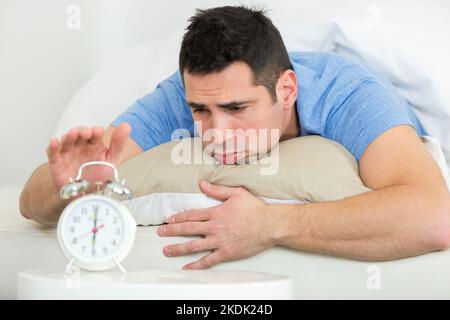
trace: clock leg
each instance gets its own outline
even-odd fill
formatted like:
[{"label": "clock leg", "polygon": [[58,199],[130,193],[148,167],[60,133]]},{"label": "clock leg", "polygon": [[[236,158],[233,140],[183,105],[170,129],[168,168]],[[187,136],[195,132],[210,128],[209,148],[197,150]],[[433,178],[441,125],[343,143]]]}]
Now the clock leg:
[{"label": "clock leg", "polygon": [[74,261],[76,261],[72,258],[66,266],[65,265],[64,272],[66,274],[72,274],[77,271],[78,271],[78,267],[77,269],[74,265]]},{"label": "clock leg", "polygon": [[114,258],[113,260],[118,268],[125,274],[127,273],[125,269],[120,263],[117,259]]}]

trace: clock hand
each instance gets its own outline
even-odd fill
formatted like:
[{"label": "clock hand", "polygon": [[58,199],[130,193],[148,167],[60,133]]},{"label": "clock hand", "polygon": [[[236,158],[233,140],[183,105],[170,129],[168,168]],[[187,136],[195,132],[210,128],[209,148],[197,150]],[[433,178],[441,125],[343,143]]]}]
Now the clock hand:
[{"label": "clock hand", "polygon": [[94,211],[94,226],[92,230],[93,231],[92,246],[95,247],[96,238],[97,224],[98,208],[99,207],[94,205],[93,207]]},{"label": "clock hand", "polygon": [[94,210],[94,227],[95,229],[97,224],[98,210],[98,206],[93,206]]},{"label": "clock hand", "polygon": [[99,230],[102,228],[103,228],[106,226],[103,224],[99,225],[95,230],[95,231],[93,229],[93,232],[97,232]]},{"label": "clock hand", "polygon": [[[96,237],[96,233],[102,228],[106,225],[103,224],[101,225],[97,226],[99,227],[94,227],[91,232],[93,233],[93,246],[95,246]],[[88,235],[90,233],[89,231]]]},{"label": "clock hand", "polygon": [[78,237],[78,239],[81,239],[91,234],[92,232],[92,230],[90,230],[90,231],[83,234]]},{"label": "clock hand", "polygon": [[95,233],[102,228],[106,227],[104,225],[103,223],[102,225],[101,225],[96,228],[95,227],[90,230],[90,231],[85,233],[78,237],[78,239],[81,239],[92,233]]}]

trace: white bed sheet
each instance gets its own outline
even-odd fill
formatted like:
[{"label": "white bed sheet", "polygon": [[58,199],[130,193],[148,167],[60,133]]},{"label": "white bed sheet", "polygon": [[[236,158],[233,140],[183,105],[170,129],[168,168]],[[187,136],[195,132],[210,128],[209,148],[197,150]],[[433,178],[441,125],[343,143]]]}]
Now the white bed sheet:
[{"label": "white bed sheet", "polygon": [[[450,250],[432,253],[412,258],[386,262],[364,262],[306,253],[276,247],[248,259],[221,264],[213,269],[225,270],[256,271],[287,275],[292,277],[294,282],[294,298],[301,299],[448,299],[450,295]],[[67,261],[60,251],[57,243],[55,229],[44,227],[21,217],[17,207],[21,186],[0,186],[0,251],[2,255],[2,262],[0,266],[0,299],[14,299],[16,295],[16,278],[18,271],[45,268],[64,268]],[[199,258],[200,254],[184,257],[167,258],[162,253],[163,246],[172,243],[183,242],[193,237],[160,238],[156,233],[156,227],[139,227],[135,244],[130,254],[124,262],[126,268],[132,270],[152,269],[173,270],[180,269],[183,265]],[[381,289],[371,289],[367,285],[373,270],[379,270],[381,278]]]}]

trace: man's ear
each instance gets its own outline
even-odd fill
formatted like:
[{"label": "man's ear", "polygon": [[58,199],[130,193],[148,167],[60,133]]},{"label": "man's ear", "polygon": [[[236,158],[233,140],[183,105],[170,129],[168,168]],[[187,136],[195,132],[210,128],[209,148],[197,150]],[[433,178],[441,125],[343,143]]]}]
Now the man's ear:
[{"label": "man's ear", "polygon": [[297,77],[294,71],[290,69],[283,71],[277,82],[276,93],[278,102],[282,104],[284,108],[290,108],[294,106],[297,99],[298,91],[298,84]]}]

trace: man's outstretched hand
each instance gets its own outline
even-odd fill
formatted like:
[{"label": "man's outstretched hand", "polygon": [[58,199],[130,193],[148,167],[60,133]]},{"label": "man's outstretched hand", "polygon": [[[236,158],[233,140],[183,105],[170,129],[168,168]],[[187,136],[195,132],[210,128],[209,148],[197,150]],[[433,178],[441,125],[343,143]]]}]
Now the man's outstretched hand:
[{"label": "man's outstretched hand", "polygon": [[[109,145],[105,145],[104,140],[105,131],[102,127],[86,128],[76,128],[69,131],[59,140],[55,138],[51,139],[47,149],[48,161],[49,167],[53,182],[57,190],[69,182],[69,178],[75,178],[79,168],[83,163],[91,161],[106,161],[119,166],[120,157],[131,130],[130,124],[123,123],[114,130]],[[94,166],[83,169],[83,179],[93,182],[110,180],[112,175],[111,168],[103,166]]]}]

